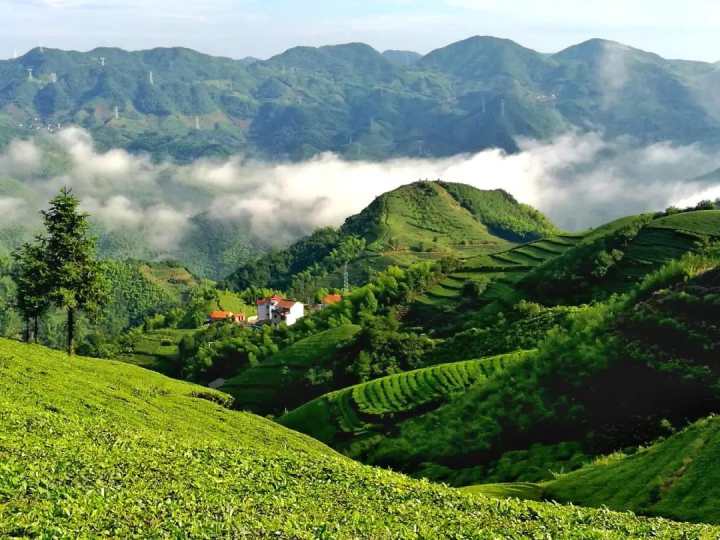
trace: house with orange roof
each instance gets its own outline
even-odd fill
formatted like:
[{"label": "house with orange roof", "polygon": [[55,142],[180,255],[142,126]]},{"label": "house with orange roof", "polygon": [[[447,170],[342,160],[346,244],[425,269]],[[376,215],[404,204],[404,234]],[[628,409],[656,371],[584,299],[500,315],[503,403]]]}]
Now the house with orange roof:
[{"label": "house with orange roof", "polygon": [[228,311],[217,310],[210,312],[208,318],[208,323],[212,323],[225,322],[227,321],[232,322],[235,324],[242,324],[246,322],[246,316],[242,313],[235,313]]},{"label": "house with orange roof", "polygon": [[337,304],[343,300],[343,296],[340,294],[326,294],[321,300],[321,307],[326,307],[330,305]]},{"label": "house with orange roof", "polygon": [[276,295],[270,297],[257,300],[258,323],[262,323],[279,324],[284,322],[289,326],[293,325],[298,320],[304,316],[304,304],[296,301],[283,298]]}]

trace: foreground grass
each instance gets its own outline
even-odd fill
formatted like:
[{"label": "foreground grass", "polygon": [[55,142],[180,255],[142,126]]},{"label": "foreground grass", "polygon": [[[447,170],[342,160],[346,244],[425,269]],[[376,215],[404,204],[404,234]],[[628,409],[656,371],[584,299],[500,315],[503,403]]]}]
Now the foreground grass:
[{"label": "foreground grass", "polygon": [[632,515],[548,504],[488,499],[357,464],[309,438],[252,415],[231,411],[220,405],[226,396],[122,363],[66,356],[40,347],[0,340],[0,537],[86,538],[93,537],[144,538],[502,538],[714,538],[720,534],[717,528],[638,518]]}]

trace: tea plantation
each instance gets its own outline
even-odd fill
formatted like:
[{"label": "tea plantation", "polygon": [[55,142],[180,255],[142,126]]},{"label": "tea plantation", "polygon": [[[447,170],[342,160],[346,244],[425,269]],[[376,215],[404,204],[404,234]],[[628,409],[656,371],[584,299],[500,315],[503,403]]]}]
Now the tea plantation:
[{"label": "tea plantation", "polygon": [[225,395],[118,362],[69,357],[47,349],[0,340],[0,537],[84,538],[105,537],[128,538],[486,538],[714,538],[720,534],[719,528],[640,518],[631,515],[552,504],[492,500],[354,463],[315,441],[255,416],[226,409]]},{"label": "tea plantation", "polygon": [[418,414],[423,414],[442,404],[455,395],[463,393],[469,387],[479,384],[505,369],[507,365],[520,361],[527,355],[524,351],[477,360],[449,363],[387,376],[330,393],[316,399],[281,417],[279,421],[286,426],[311,435],[324,442],[336,444],[351,440],[352,435],[362,438],[374,432],[380,433],[390,430],[400,422]]},{"label": "tea plantation", "polygon": [[307,392],[300,392],[307,389],[305,376],[310,369],[324,367],[361,329],[356,325],[343,325],[300,340],[259,365],[248,369],[227,381],[222,389],[236,398],[236,407],[264,413],[281,410],[285,407],[293,408],[307,399]]}]

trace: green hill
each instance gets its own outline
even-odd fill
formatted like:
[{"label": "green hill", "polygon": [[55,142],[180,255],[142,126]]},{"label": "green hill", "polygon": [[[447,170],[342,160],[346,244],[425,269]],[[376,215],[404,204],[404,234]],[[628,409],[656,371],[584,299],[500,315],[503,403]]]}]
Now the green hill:
[{"label": "green hill", "polygon": [[[296,275],[307,271],[321,286],[342,287],[342,260],[349,260],[352,283],[365,283],[373,272],[394,264],[406,266],[414,262],[451,256],[461,258],[502,251],[521,241],[537,239],[557,232],[556,227],[544,216],[533,208],[518,202],[503,190],[481,190],[459,183],[421,181],[406,185],[381,195],[359,214],[349,217],[338,232],[322,229],[282,251],[269,254],[240,268],[228,278],[227,283],[241,290],[248,287],[291,288]],[[353,250],[343,250],[343,244],[350,238],[358,238],[365,242]],[[349,254],[332,258],[332,252]]]},{"label": "green hill", "polygon": [[338,355],[348,354],[344,350],[360,330],[358,325],[346,325],[324,331],[298,341],[279,352],[260,364],[246,369],[224,383],[222,390],[234,396],[236,407],[262,414],[281,412],[285,409],[293,408],[323,392],[323,386],[312,386],[307,374],[312,370],[316,371],[329,368],[332,360]]},{"label": "green hill", "polygon": [[569,501],[586,506],[604,506],[614,509],[630,510],[645,515],[660,515],[678,520],[712,523],[720,523],[720,510],[715,503],[718,497],[718,463],[720,447],[720,419],[711,417],[695,423],[671,437],[629,455],[618,454],[599,459],[592,464],[542,485],[542,497],[559,501]]},{"label": "green hill", "polygon": [[683,521],[713,523],[720,523],[720,513],[716,505],[718,484],[717,479],[718,448],[720,448],[720,420],[712,416],[696,422],[679,432],[648,446],[639,447],[601,457],[574,472],[558,475],[552,480],[540,483],[482,484],[463,488],[464,491],[502,498],[513,497],[528,500],[550,500],[618,510],[630,510],[641,515],[659,515]]},{"label": "green hill", "polygon": [[[510,313],[519,301],[534,301],[546,306],[572,306],[608,298],[611,294],[629,291],[647,276],[665,264],[720,238],[720,210],[695,210],[672,214],[646,214],[621,218],[596,229],[580,234],[557,234],[502,251],[463,260],[460,268],[416,300],[411,307],[408,320],[413,324],[427,328],[438,335],[451,335],[461,330],[490,326],[499,312]],[[467,282],[477,282],[480,286],[476,295],[470,299],[463,286]]]},{"label": "green hill", "polygon": [[476,384],[480,384],[504,369],[507,364],[522,360],[524,353],[516,353],[496,357],[444,364],[387,376],[330,393],[307,403],[281,417],[278,421],[283,425],[308,434],[332,446],[340,446],[352,456],[354,445],[366,453],[371,445],[377,443],[377,436],[394,431],[399,422],[436,408]]},{"label": "green hill", "polygon": [[518,538],[540,535],[613,538],[672,537],[712,538],[720,534],[717,528],[638,518],[632,515],[537,503],[493,501],[354,463],[313,440],[255,416],[226,409],[227,396],[118,362],[73,358],[45,349],[0,339],[0,438],[3,456],[0,478],[0,537],[211,537],[244,536],[256,538],[376,538],[499,535]]},{"label": "green hill", "polygon": [[[444,398],[428,407],[416,380],[416,374],[433,374],[445,366],[390,377],[325,396],[288,414],[281,422],[316,436],[360,460],[459,485],[481,482],[534,481],[550,479],[551,471],[574,470],[595,456],[651,441],[686,421],[708,415],[720,405],[715,357],[719,337],[715,321],[717,312],[718,248],[688,254],[670,262],[622,295],[591,306],[549,309],[527,303],[520,308],[519,318],[461,333],[441,343],[428,357],[429,361],[455,356],[460,359],[482,352],[515,350],[520,344],[538,347],[521,361],[508,363],[480,383],[463,385],[443,393]],[[682,224],[697,223],[697,213],[686,213]],[[373,403],[386,403],[386,411],[375,411]],[[701,214],[703,227],[711,214]],[[660,217],[656,231],[667,222]],[[419,378],[432,388],[434,383]]]}]

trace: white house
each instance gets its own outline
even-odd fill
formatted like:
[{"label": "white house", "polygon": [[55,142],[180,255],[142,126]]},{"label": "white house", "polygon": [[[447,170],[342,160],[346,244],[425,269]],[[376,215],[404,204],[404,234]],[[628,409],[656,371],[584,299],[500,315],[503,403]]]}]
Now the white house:
[{"label": "white house", "polygon": [[298,320],[304,316],[304,304],[291,300],[285,299],[279,296],[271,296],[273,297],[261,299],[257,301],[257,318],[258,322],[268,322],[273,324],[277,324],[284,322],[289,326],[293,325]]}]

